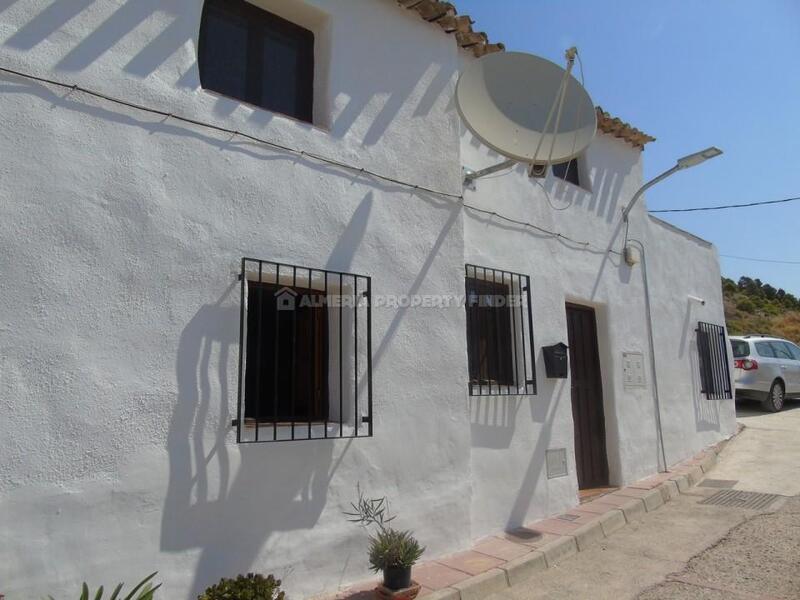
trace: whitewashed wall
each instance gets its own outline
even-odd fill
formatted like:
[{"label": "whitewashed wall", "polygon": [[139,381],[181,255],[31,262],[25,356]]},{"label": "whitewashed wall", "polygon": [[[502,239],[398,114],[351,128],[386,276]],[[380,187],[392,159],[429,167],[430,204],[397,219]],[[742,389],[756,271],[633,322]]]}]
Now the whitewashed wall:
[{"label": "whitewashed wall", "polygon": [[[583,188],[552,178],[533,180],[522,167],[476,181],[474,190],[466,192],[465,203],[544,228],[591,245],[578,244],[466,208],[464,212],[465,262],[530,274],[539,395],[513,398],[470,398],[472,445],[472,533],[475,537],[547,516],[574,505],[577,492],[570,385],[569,379],[546,379],[540,347],[567,341],[565,302],[591,306],[596,310],[610,480],[614,485],[624,485],[659,470],[660,460],[645,307],[642,264],[630,268],[620,256],[624,235],[621,211],[641,184],[641,152],[621,140],[600,133],[581,159],[580,174]],[[642,200],[630,215],[630,236],[643,242],[646,252],[654,326],[659,388],[667,464],[674,464],[735,431],[734,401],[708,401],[700,395],[694,330],[699,319],[724,324],[717,254],[710,244],[648,217]],[[503,159],[477,142],[469,132],[462,132],[462,162],[471,169],[480,169]],[[622,352],[643,352],[647,377],[647,387],[626,387],[623,382]],[[547,479],[544,451],[551,448],[567,448],[569,476]],[[689,301],[688,294],[706,299],[705,306]]]},{"label": "whitewashed wall", "polygon": [[[403,526],[414,527],[433,555],[469,544],[469,423],[464,401],[464,310],[373,310],[375,438],[236,446],[230,421],[235,409],[239,290],[234,274],[242,255],[371,275],[375,294],[440,294],[462,289],[463,234],[459,206],[215,134],[8,76],[0,77],[1,152],[0,181],[0,370],[0,590],[10,599],[75,595],[83,578],[95,584],[129,581],[158,569],[166,599],[191,598],[218,578],[252,570],[276,573],[294,598],[317,593],[366,576],[366,534],[342,516],[360,484],[367,493],[390,496]],[[451,105],[457,61],[454,40],[388,1],[340,0],[311,3],[327,13],[330,42],[327,129],[310,126],[200,90],[195,51],[201,0],[73,2],[17,0],[0,11],[0,65],[62,80],[323,154],[418,184],[459,192],[459,123]]]},{"label": "whitewashed wall", "polygon": [[[236,446],[229,423],[235,408],[239,299],[234,272],[242,255],[371,275],[375,294],[462,294],[464,259],[532,275],[536,347],[566,339],[565,298],[597,306],[612,480],[628,482],[657,468],[652,399],[648,390],[624,391],[618,375],[621,349],[647,350],[640,270],[620,266],[619,256],[585,252],[479,216],[451,201],[410,192],[231,138],[9,76],[1,76],[0,197],[0,589],[11,600],[51,594],[68,598],[83,580],[108,584],[159,570],[166,598],[189,599],[218,578],[252,570],[277,574],[293,598],[329,590],[366,576],[365,535],[342,517],[359,483],[369,494],[390,496],[402,526],[414,528],[431,556],[461,549],[479,536],[569,507],[575,500],[574,458],[570,457],[570,477],[548,480],[542,475],[545,448],[573,446],[569,381],[549,382],[539,367],[539,394],[533,398],[469,400],[463,309],[375,309],[373,316],[375,438],[349,441],[318,441]],[[422,185],[459,192],[461,163],[475,168],[496,160],[463,136],[451,101],[460,58],[453,39],[387,0],[314,0],[295,16],[315,28],[319,45],[315,128],[199,89],[195,49],[201,0],[76,1],[18,0],[0,6],[0,65],[62,80],[339,159]],[[721,322],[716,255],[701,243],[647,221],[641,205],[632,216],[647,244],[656,239],[669,261],[652,258],[653,285],[665,317],[656,332],[664,354],[662,398],[676,406],[664,419],[668,458],[678,460],[733,430],[732,403],[703,404],[692,385],[690,342],[679,346],[674,327],[688,328],[697,314]],[[621,203],[640,183],[640,154],[617,140],[600,137],[588,152],[594,195],[545,182],[561,212],[548,207],[540,190],[521,173],[481,181],[466,200],[606,247],[617,230]],[[685,293],[708,297],[705,308],[686,317]],[[291,17],[294,0],[259,0],[271,9]],[[675,262],[692,255],[691,270]]]}]

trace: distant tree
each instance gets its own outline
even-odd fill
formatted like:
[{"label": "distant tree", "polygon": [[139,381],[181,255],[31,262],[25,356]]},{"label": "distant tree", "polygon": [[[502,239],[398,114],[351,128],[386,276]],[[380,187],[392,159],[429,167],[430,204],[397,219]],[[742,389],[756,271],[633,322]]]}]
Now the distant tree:
[{"label": "distant tree", "polygon": [[743,291],[750,289],[753,285],[753,281],[751,277],[741,276],[738,281],[738,288]]},{"label": "distant tree", "polygon": [[772,300],[777,297],[777,291],[774,287],[769,284],[764,284],[761,289],[762,289],[764,295],[767,299]]},{"label": "distant tree", "polygon": [[723,292],[730,294],[734,293],[737,289],[737,285],[733,280],[729,278],[723,277],[722,280],[722,286]]}]

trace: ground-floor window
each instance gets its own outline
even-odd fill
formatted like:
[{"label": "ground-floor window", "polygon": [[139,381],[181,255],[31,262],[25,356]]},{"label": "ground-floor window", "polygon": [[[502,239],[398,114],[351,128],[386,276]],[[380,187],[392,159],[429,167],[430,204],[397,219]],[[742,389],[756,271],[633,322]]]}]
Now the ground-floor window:
[{"label": "ground-floor window", "polygon": [[697,344],[701,386],[701,391],[709,399],[732,399],[732,393],[730,377],[730,368],[728,363],[726,334],[724,326],[703,322],[698,322],[697,335]]},{"label": "ground-floor window", "polygon": [[465,279],[468,363],[470,395],[505,395],[536,394],[532,318],[530,299],[530,279],[527,275],[467,264]]},{"label": "ground-floor window", "polygon": [[252,259],[243,259],[241,278],[241,355],[238,417],[235,421],[238,442],[273,441],[334,437],[358,437],[372,435],[371,337],[371,279],[365,276]]}]

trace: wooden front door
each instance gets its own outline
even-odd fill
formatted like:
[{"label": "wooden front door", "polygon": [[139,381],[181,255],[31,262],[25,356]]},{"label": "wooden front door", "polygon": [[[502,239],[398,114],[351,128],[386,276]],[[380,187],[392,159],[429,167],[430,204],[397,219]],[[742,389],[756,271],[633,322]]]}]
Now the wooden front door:
[{"label": "wooden front door", "polygon": [[572,409],[573,415],[576,464],[579,488],[583,489],[605,486],[609,483],[602,387],[597,338],[597,332],[595,314],[592,308],[568,303],[566,307],[567,318]]}]

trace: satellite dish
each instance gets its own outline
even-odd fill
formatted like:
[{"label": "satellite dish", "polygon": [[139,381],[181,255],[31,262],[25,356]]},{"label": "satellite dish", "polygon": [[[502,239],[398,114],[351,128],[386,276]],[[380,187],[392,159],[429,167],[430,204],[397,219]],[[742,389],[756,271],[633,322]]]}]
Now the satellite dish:
[{"label": "satellite dish", "polygon": [[[488,54],[471,64],[460,76],[456,90],[456,102],[459,113],[465,124],[480,141],[497,152],[518,161],[537,164],[566,162],[582,153],[592,141],[596,130],[596,116],[593,102],[583,86],[562,68],[547,60],[530,54],[514,52]],[[559,93],[566,74],[568,81],[559,120],[557,116]]]}]

